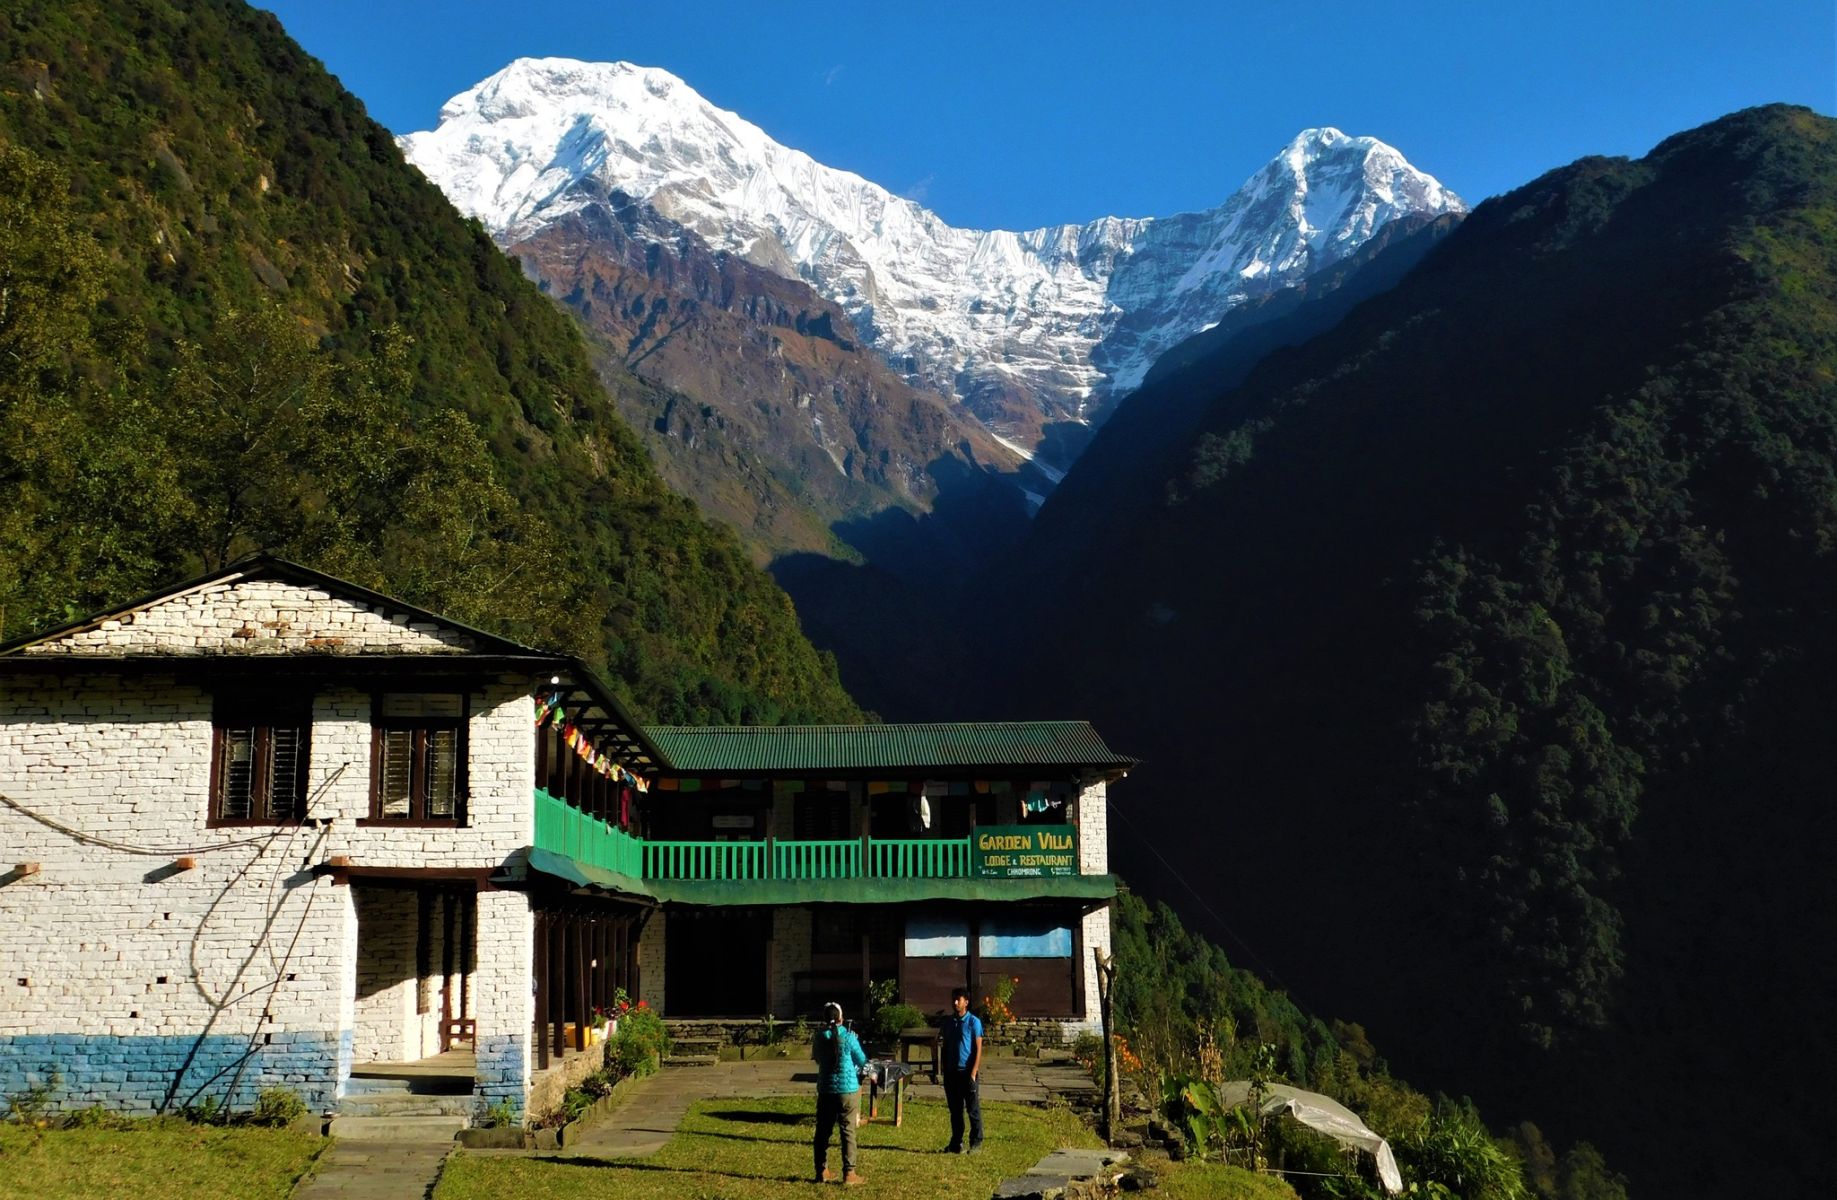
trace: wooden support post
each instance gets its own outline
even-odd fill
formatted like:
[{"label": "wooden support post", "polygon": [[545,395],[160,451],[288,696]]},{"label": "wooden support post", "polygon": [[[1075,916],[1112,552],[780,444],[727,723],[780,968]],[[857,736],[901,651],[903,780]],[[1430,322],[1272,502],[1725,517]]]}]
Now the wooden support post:
[{"label": "wooden support post", "polygon": [[860,877],[871,877],[873,865],[871,858],[871,823],[873,799],[866,791],[865,785],[850,784],[851,795],[858,786],[861,793],[861,808],[860,831],[861,844],[859,870]]},{"label": "wooden support post", "polygon": [[864,910],[857,910],[864,925],[859,935],[860,950],[860,999],[857,1005],[863,1022],[863,1027],[867,1029],[875,1014],[870,1010],[871,998],[871,982],[870,933],[866,925],[866,914]]},{"label": "wooden support post", "polygon": [[1100,1131],[1108,1144],[1114,1145],[1120,1122],[1120,1087],[1117,1069],[1118,1065],[1113,1032],[1113,987],[1115,971],[1114,962],[1098,947],[1092,947],[1097,979],[1105,1064],[1102,1126]]},{"label": "wooden support post", "polygon": [[477,897],[474,893],[465,899],[461,906],[460,915],[459,947],[460,979],[459,1015],[463,1018],[473,1018],[470,987],[476,963],[475,936],[476,932]]},{"label": "wooden support post", "polygon": [[566,1052],[565,1023],[565,1011],[567,1001],[565,963],[565,917],[557,912],[551,920],[549,936],[549,951],[550,973],[553,992],[551,1003],[551,1028],[548,1032],[555,1056],[559,1057]]},{"label": "wooden support post", "polygon": [[589,1011],[588,1006],[588,989],[589,985],[586,949],[586,917],[576,916],[571,919],[573,927],[571,968],[573,975],[573,992],[575,999],[575,1050],[583,1052],[587,1049]]},{"label": "wooden support post", "polygon": [[980,974],[981,969],[980,952],[980,921],[971,917],[966,922],[967,937],[966,952],[967,979],[966,984],[969,990],[971,1007],[975,1007],[979,1000]]},{"label": "wooden support post", "polygon": [[537,1069],[547,1069],[549,1062],[549,1041],[547,1035],[551,989],[549,977],[548,950],[548,931],[549,915],[539,911],[535,916],[535,932],[532,969],[535,982],[535,994],[534,998],[537,1060]]}]

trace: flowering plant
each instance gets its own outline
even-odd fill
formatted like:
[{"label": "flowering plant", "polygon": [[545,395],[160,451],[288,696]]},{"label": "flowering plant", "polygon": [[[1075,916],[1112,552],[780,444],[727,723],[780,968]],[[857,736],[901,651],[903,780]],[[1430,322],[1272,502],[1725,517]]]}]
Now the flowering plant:
[{"label": "flowering plant", "polygon": [[998,981],[992,993],[982,996],[981,1015],[991,1032],[998,1032],[1015,1019],[1010,1002],[1020,982],[1019,976],[1009,976]]},{"label": "flowering plant", "polygon": [[668,1054],[669,1040],[665,1026],[660,1016],[643,1001],[631,1004],[628,1000],[618,1014],[618,1027],[609,1044],[606,1065],[621,1076],[629,1074],[648,1074],[657,1069],[663,1057]]},{"label": "flowering plant", "polygon": [[1133,1074],[1141,1072],[1144,1066],[1138,1055],[1133,1052],[1125,1036],[1115,1032],[1112,1036],[1120,1072]]}]

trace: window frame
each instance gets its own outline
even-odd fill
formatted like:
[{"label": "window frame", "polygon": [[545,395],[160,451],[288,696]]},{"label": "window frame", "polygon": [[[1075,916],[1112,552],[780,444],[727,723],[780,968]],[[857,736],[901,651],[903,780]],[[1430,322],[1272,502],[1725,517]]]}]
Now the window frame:
[{"label": "window frame", "polygon": [[[280,700],[271,696],[219,693],[213,697],[212,732],[207,827],[286,827],[302,825],[307,820],[313,725],[313,696],[309,695]],[[252,813],[260,803],[264,816],[224,817],[230,731],[248,729],[253,734],[249,804]],[[298,729],[301,749],[294,768],[295,814],[280,819],[274,816],[273,780],[270,773],[275,729]]]},{"label": "window frame", "polygon": [[[368,815],[357,822],[358,826],[384,826],[396,828],[462,828],[469,824],[469,747],[470,693],[420,693],[392,692],[372,694],[371,745]],[[454,800],[452,816],[428,816],[426,812],[427,754],[426,735],[432,732],[454,730]],[[386,733],[408,731],[415,733],[410,770],[409,815],[401,817],[386,816],[383,811],[383,771]],[[459,714],[450,716],[418,715],[384,715],[385,702],[390,695],[453,695],[459,700]]]}]

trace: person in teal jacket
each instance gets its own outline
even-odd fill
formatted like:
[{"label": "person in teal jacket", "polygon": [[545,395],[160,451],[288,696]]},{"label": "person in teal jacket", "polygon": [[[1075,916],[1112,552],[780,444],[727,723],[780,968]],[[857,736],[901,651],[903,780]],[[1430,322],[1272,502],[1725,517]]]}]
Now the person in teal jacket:
[{"label": "person in teal jacket", "polygon": [[831,1177],[826,1163],[831,1129],[839,1124],[843,1182],[849,1186],[865,1182],[857,1170],[857,1132],[861,1070],[868,1060],[856,1035],[844,1025],[841,1005],[832,1002],[824,1006],[824,1024],[813,1036],[812,1057],[818,1068],[816,1129],[813,1142],[816,1182],[827,1182]]}]

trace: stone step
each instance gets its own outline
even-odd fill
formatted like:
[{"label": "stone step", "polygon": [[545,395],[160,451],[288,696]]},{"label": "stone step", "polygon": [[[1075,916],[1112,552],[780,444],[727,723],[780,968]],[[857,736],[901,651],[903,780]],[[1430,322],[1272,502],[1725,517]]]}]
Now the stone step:
[{"label": "stone step", "polygon": [[338,1115],[353,1117],[448,1116],[469,1117],[476,1109],[477,1103],[472,1095],[435,1095],[404,1092],[348,1095],[340,1101]]},{"label": "stone step", "polygon": [[719,1062],[718,1056],[713,1054],[691,1054],[685,1055],[674,1052],[663,1060],[663,1067],[667,1068],[680,1067],[713,1065]]},{"label": "stone step", "polygon": [[474,1079],[468,1076],[450,1075],[435,1076],[427,1075],[361,1075],[354,1072],[347,1082],[345,1088],[345,1095],[470,1095],[474,1089]]},{"label": "stone step", "polygon": [[328,1132],[332,1137],[352,1141],[435,1142],[451,1142],[459,1131],[469,1125],[466,1117],[447,1115],[392,1116],[341,1116],[332,1119]]},{"label": "stone step", "polygon": [[718,1049],[725,1042],[719,1038],[700,1036],[672,1037],[671,1044],[673,1049],[687,1049],[693,1052],[712,1052]]}]

